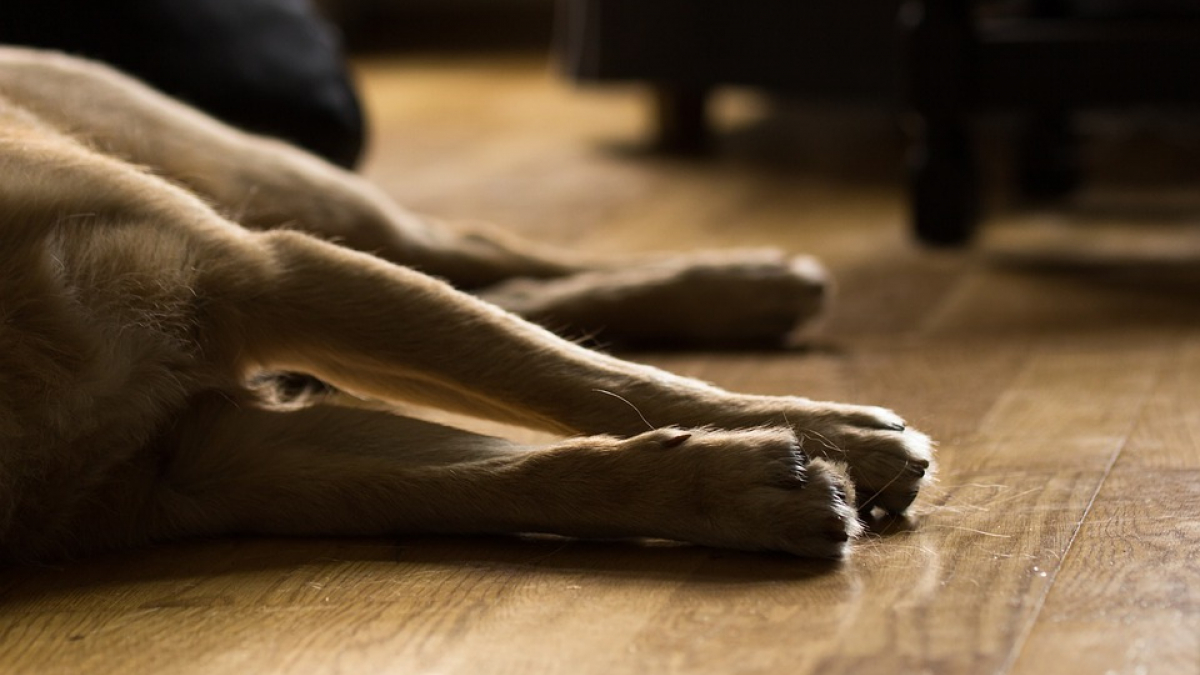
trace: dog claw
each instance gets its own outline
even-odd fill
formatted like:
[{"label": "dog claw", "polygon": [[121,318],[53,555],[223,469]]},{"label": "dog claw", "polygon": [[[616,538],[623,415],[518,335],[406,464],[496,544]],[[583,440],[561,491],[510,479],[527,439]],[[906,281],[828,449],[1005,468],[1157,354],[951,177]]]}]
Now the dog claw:
[{"label": "dog claw", "polygon": [[665,449],[675,448],[678,447],[691,438],[692,434],[690,433],[682,432],[661,441],[661,447]]}]

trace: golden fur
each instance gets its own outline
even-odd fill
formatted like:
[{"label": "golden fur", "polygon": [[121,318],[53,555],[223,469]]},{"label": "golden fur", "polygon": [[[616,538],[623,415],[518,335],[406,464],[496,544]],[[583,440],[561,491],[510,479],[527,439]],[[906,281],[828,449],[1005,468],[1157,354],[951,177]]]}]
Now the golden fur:
[{"label": "golden fur", "polygon": [[[578,536],[661,537],[720,546],[839,558],[860,528],[853,505],[903,512],[930,471],[930,443],[888,410],[789,398],[742,395],[585,349],[520,318],[635,340],[731,341],[780,337],[820,306],[825,277],[814,261],[763,251],[647,258],[621,265],[565,257],[492,232],[464,232],[430,224],[398,208],[365,182],[286,145],[233,130],[100,65],[51,53],[0,48],[0,559],[34,559],[199,535],[235,533],[322,534],[549,532]],[[322,403],[288,410],[269,406],[248,383],[260,372],[304,372],[359,396],[424,404],[573,435],[545,446],[529,447],[396,415]]]}]

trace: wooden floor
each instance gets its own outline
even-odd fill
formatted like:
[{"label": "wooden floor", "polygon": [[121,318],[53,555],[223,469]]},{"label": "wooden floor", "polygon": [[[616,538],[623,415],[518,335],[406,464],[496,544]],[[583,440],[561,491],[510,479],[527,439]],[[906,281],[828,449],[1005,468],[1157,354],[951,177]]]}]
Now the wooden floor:
[{"label": "wooden floor", "polygon": [[1105,140],[1088,147],[1098,175],[1065,210],[995,206],[981,242],[969,252],[928,252],[911,245],[905,230],[897,133],[884,117],[800,111],[772,114],[747,95],[721,100],[722,148],[710,162],[673,161],[647,156],[636,143],[646,132],[642,100],[635,90],[573,91],[538,58],[411,58],[360,64],[377,136],[367,172],[401,201],[449,218],[487,218],[547,241],[604,251],[770,244],[822,255],[840,280],[836,305],[801,350],[770,353],[633,354],[636,358],[742,390],[869,402],[893,407],[940,441],[940,482],[920,499],[911,522],[878,524],[843,566],[689,547],[513,538],[199,542],[39,569],[0,570],[0,673],[596,673],[1015,673],[1200,673],[1200,264],[1200,140],[1194,132],[1097,122]]}]

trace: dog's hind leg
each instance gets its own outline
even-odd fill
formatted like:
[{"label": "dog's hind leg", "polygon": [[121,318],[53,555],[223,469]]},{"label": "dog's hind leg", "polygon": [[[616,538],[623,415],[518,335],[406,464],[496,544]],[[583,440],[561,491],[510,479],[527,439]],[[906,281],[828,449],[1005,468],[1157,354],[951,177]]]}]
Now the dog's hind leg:
[{"label": "dog's hind leg", "polygon": [[102,152],[148,168],[200,196],[226,218],[251,229],[266,230],[281,227],[297,230],[442,278],[458,288],[486,293],[490,300],[520,314],[575,335],[605,330],[606,337],[633,342],[657,341],[678,344],[780,341],[789,331],[818,312],[826,278],[811,259],[790,259],[777,252],[736,250],[718,253],[624,256],[620,259],[597,259],[546,247],[480,223],[466,227],[433,221],[408,212],[359,177],[283,143],[237,131],[100,64],[46,52],[0,47],[0,91],[60,131]]},{"label": "dog's hind leg", "polygon": [[[494,533],[537,532],[589,537],[658,537],[737,549],[786,551],[797,555],[839,558],[860,528],[851,505],[852,488],[836,466],[804,456],[792,431],[778,428],[735,432],[664,429],[625,439],[595,436],[575,438],[532,447],[380,412],[327,406],[280,412],[236,406],[216,397],[198,404],[160,443],[158,467],[140,503],[130,502],[128,484],[101,495],[77,523],[76,546],[86,549],[113,543],[114,515],[126,530],[117,543],[125,544],[237,533],[284,535],[385,535],[407,533]],[[91,530],[100,532],[98,542],[88,541]]]},{"label": "dog's hind leg", "polygon": [[406,211],[360,177],[282,142],[241,132],[101,64],[50,52],[0,46],[0,92],[62,132],[102,152],[148,168],[199,195],[230,220],[252,229],[288,228],[306,232],[446,279],[459,288],[476,288],[514,277],[552,278],[591,268],[589,264],[483,225],[460,228],[437,223]]},{"label": "dog's hind leg", "polygon": [[[738,251],[701,255],[642,255],[603,260],[540,245],[489,225],[441,223],[408,212],[362,178],[284,143],[235,130],[104,65],[55,53],[0,46],[0,92],[63,133],[101,152],[145,167],[200,196],[226,218],[251,229],[266,230],[281,227],[302,231],[445,279],[459,289],[476,290],[512,279],[553,279],[594,271],[618,273],[626,268],[695,267],[688,277],[712,277],[714,258],[744,266],[747,261],[763,259],[763,251]],[[583,285],[629,289],[629,279],[583,277],[562,288],[523,287],[519,301],[512,288],[495,291],[491,297],[517,311],[561,321],[569,313],[585,319],[572,328],[590,330],[601,313],[596,292],[577,293]],[[730,271],[722,276],[742,288],[748,275]],[[778,269],[789,270],[791,262],[774,252]],[[819,286],[824,280],[807,273],[805,287]],[[705,300],[706,294],[697,289],[689,298]],[[795,302],[806,302],[807,291],[800,292]],[[629,297],[620,293],[607,293],[607,297]]]}]

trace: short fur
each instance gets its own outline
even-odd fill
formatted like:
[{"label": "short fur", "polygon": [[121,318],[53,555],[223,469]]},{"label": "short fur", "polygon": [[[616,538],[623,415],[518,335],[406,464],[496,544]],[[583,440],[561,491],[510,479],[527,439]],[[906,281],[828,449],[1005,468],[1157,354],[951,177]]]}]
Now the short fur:
[{"label": "short fur", "polygon": [[[51,53],[0,48],[0,558],[28,560],[200,535],[545,532],[575,536],[660,537],[726,547],[839,558],[861,528],[853,505],[904,512],[930,471],[930,443],[888,410],[791,398],[742,395],[583,348],[520,318],[630,339],[687,339],[710,342],[778,337],[817,311],[825,278],[815,262],[762,251],[651,258],[621,265],[562,257],[496,233],[459,231],[416,219],[360,179],[290,147],[231,129],[100,65]],[[401,416],[329,403],[273,408],[251,386],[265,372],[306,373],[361,397],[420,403],[571,435],[535,448]]]}]

